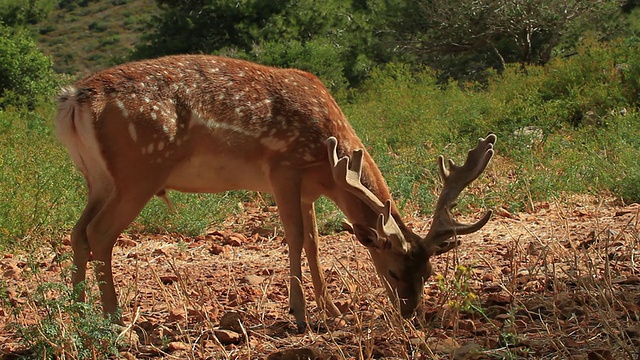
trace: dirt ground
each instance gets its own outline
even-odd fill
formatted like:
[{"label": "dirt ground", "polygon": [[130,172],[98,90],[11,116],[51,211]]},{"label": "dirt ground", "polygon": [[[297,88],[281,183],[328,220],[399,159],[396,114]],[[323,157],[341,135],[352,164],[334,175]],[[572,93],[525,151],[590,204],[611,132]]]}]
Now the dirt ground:
[{"label": "dirt ground", "polygon": [[[584,196],[537,204],[531,212],[514,214],[497,208],[492,219],[480,232],[462,237],[462,245],[456,250],[433,259],[436,275],[427,280],[422,307],[413,320],[402,320],[390,306],[364,248],[346,231],[322,236],[321,258],[332,296],[344,317],[329,320],[315,307],[309,274],[304,279],[310,317],[314,322],[304,334],[299,334],[288,312],[287,274],[288,268],[287,250],[275,207],[247,203],[243,216],[231,218],[223,225],[203,236],[123,234],[114,251],[114,274],[124,318],[139,339],[122,348],[120,355],[125,358],[214,359],[372,359],[640,359],[640,249],[638,216],[640,207]],[[29,296],[35,285],[26,275],[29,254],[17,254],[0,260],[8,300],[25,308],[19,317],[9,309],[0,307],[0,354],[6,359],[28,354],[7,323],[38,321],[37,311],[29,310]],[[39,279],[60,280],[60,266],[56,266],[55,251],[42,248]],[[427,234],[429,219],[409,215],[414,232]],[[71,252],[67,239],[63,242],[63,251]]]}]

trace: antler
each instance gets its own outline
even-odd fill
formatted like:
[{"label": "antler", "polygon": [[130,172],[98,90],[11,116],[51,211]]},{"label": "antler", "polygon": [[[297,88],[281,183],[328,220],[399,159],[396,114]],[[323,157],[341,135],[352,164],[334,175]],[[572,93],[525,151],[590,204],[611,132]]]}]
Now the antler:
[{"label": "antler", "polygon": [[[391,215],[391,200],[386,200],[384,205],[380,199],[361,183],[363,152],[361,149],[355,150],[350,158],[346,156],[338,159],[337,148],[337,140],[334,136],[327,139],[327,144],[329,159],[332,169],[332,175],[335,182],[366,203],[378,216],[376,223],[376,229],[379,235],[386,238],[390,238],[393,236],[403,239],[402,232],[394,219]],[[406,250],[404,243],[401,247]]]},{"label": "antler", "polygon": [[484,170],[494,154],[493,146],[497,139],[496,134],[490,134],[485,138],[480,138],[476,147],[469,151],[466,161],[462,166],[457,166],[452,160],[448,160],[448,170],[445,166],[443,155],[439,156],[438,161],[440,173],[444,186],[436,205],[431,228],[425,239],[431,254],[441,254],[453,248],[458,244],[457,240],[447,241],[452,237],[472,233],[482,228],[488,221],[492,215],[492,211],[488,211],[480,220],[472,224],[463,224],[454,219],[450,210],[455,206],[455,202],[461,191],[480,175]]}]

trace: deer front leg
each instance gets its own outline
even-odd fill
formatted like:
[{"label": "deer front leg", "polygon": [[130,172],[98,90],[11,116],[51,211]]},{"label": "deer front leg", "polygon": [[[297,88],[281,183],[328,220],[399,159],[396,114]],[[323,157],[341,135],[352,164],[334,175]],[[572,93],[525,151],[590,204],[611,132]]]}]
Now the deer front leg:
[{"label": "deer front leg", "polygon": [[301,181],[299,173],[291,169],[280,169],[272,172],[270,178],[280,217],[284,227],[285,235],[289,250],[290,272],[290,313],[294,316],[299,333],[306,331],[306,304],[301,282],[302,280],[301,259],[304,240],[304,231],[303,218],[301,204]]},{"label": "deer front leg", "polygon": [[335,317],[340,316],[340,312],[334,304],[332,299],[327,290],[326,284],[318,258],[319,248],[319,238],[316,218],[315,213],[314,203],[302,203],[302,210],[304,225],[304,248],[308,261],[314,289],[317,306],[322,310],[328,312],[328,315]]}]

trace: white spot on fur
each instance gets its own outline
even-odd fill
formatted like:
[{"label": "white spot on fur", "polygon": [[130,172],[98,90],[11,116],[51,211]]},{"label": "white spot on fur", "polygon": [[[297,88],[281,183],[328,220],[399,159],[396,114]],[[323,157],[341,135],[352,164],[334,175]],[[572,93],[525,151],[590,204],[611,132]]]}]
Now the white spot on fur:
[{"label": "white spot on fur", "polygon": [[270,136],[268,137],[262,138],[260,139],[260,143],[269,149],[273,151],[278,151],[282,152],[286,151],[288,143],[286,141],[282,140]]},{"label": "white spot on fur", "polygon": [[[229,131],[247,136],[257,138],[259,134],[250,131],[244,128],[231,124],[223,122],[219,122],[214,119],[204,120],[198,115],[194,113],[192,117],[192,121],[190,123],[190,128],[198,125],[202,125],[213,131],[218,130]],[[243,110],[241,108],[236,109],[236,112]]]},{"label": "white spot on fur", "polygon": [[136,129],[134,123],[130,122],[128,126],[128,129],[130,136],[134,142],[137,142],[137,134]]},{"label": "white spot on fur", "polygon": [[116,99],[116,104],[123,114],[126,119],[128,116],[128,112],[124,104],[120,99]]},{"label": "white spot on fur", "polygon": [[163,150],[165,145],[164,142],[160,141],[157,146],[158,151],[162,151]]},{"label": "white spot on fur", "polygon": [[154,148],[154,144],[152,143],[148,145],[147,149],[147,153],[151,154],[152,152],[153,154]]}]

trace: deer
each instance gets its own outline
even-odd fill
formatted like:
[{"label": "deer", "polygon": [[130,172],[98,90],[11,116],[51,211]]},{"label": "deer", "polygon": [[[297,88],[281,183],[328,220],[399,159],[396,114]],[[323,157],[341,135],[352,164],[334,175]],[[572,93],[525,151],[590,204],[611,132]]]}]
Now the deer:
[{"label": "deer", "polygon": [[[495,133],[480,139],[461,167],[441,156],[437,160],[443,186],[436,203],[431,227],[425,237],[413,233],[403,221],[381,172],[328,90],[316,76],[301,70],[270,67],[246,61],[210,55],[174,55],[123,64],[97,72],[59,91],[55,132],[86,181],[87,204],[70,234],[73,257],[72,285],[76,286],[85,280],[88,260],[94,261],[103,312],[119,322],[119,307],[112,272],[112,254],[116,240],[155,195],[166,199],[166,190],[194,193],[213,193],[241,189],[272,194],[283,226],[289,256],[289,309],[300,332],[307,328],[307,306],[303,291],[301,262],[303,248],[307,259],[317,307],[332,317],[341,316],[329,293],[318,258],[319,238],[314,202],[322,195],[336,204],[350,223],[357,241],[366,247],[377,273],[393,304],[406,319],[413,315],[420,302],[425,282],[432,273],[431,257],[447,252],[460,244],[458,236],[477,232],[488,222],[492,214],[490,209],[474,224],[462,224],[453,217],[452,210],[460,193],[485,170],[494,153]],[[80,293],[78,301],[84,301],[85,295]]]}]

